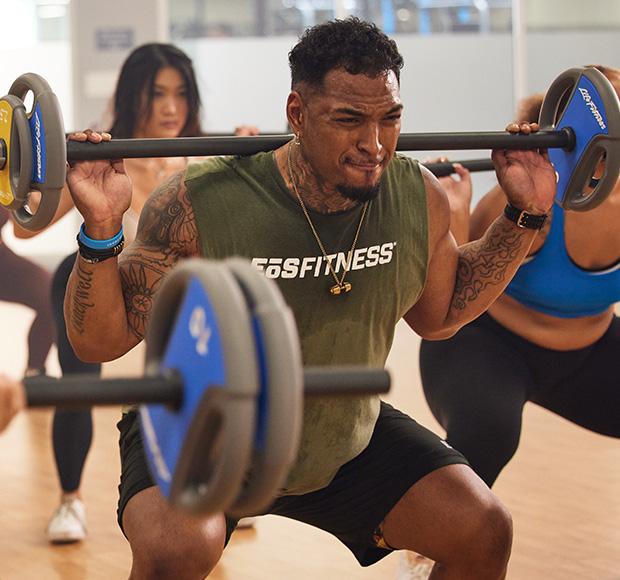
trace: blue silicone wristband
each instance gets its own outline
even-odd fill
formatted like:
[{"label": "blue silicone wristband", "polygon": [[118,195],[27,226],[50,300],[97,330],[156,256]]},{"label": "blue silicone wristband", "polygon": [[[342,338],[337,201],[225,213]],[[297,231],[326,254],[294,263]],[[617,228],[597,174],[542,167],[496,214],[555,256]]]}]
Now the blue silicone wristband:
[{"label": "blue silicone wristband", "polygon": [[86,235],[84,227],[82,223],[78,237],[80,242],[87,247],[94,250],[104,250],[112,248],[118,245],[123,237],[123,226],[121,225],[120,231],[114,236],[112,238],[100,240],[91,238]]}]

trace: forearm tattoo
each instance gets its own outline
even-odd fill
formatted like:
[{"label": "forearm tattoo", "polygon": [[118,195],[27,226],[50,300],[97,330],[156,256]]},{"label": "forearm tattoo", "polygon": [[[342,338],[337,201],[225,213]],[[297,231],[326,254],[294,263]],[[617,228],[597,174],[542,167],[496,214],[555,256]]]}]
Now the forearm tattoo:
[{"label": "forearm tattoo", "polygon": [[513,266],[523,245],[524,232],[517,230],[511,225],[496,221],[489,231],[478,241],[461,248],[458,262],[456,283],[451,306],[453,310],[462,310],[466,308],[467,304],[474,301],[490,286],[505,284],[507,270]]},{"label": "forearm tattoo", "polygon": [[76,272],[77,281],[71,307],[70,324],[80,335],[84,333],[84,323],[86,314],[88,310],[94,307],[91,294],[93,274],[93,270],[86,268],[84,264],[78,261]]},{"label": "forearm tattoo", "polygon": [[121,263],[120,274],[129,328],[140,340],[145,336],[147,322],[152,309],[154,297],[164,277],[180,258],[199,254],[198,237],[194,213],[182,181],[182,174],[178,173],[152,194],[141,213],[136,243],[121,254]]}]

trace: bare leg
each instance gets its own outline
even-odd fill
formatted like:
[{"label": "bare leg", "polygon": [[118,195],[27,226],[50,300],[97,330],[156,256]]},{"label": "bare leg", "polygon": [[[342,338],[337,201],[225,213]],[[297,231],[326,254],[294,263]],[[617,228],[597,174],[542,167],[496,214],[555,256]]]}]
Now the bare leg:
[{"label": "bare leg", "polygon": [[209,518],[198,519],[173,509],[168,505],[157,488],[151,487],[140,492],[130,499],[123,513],[123,528],[131,547],[133,558],[130,580],[149,579],[199,580],[208,575],[220,559],[224,546],[226,525],[224,516],[220,514]]},{"label": "bare leg", "polygon": [[434,580],[460,579],[493,580],[505,578],[512,540],[512,527],[510,515],[481,479],[469,467],[462,465],[450,465],[434,471],[413,485],[386,517],[382,525],[384,539],[393,548],[411,550],[427,556],[436,562],[430,577]]}]

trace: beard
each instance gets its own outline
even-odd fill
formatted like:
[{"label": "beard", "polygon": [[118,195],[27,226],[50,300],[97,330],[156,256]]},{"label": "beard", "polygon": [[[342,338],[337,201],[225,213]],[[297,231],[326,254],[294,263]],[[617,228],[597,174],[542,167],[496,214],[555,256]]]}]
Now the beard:
[{"label": "beard", "polygon": [[362,203],[373,200],[378,196],[380,189],[380,180],[377,183],[371,186],[363,187],[355,187],[344,185],[337,185],[336,188],[338,192],[346,198],[358,202]]}]

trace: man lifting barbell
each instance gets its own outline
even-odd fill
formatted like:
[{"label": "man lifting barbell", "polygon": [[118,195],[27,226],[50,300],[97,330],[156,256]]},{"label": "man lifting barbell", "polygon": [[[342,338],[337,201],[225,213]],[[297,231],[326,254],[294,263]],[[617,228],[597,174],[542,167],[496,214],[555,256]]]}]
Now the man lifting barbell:
[{"label": "man lifting barbell", "polygon": [[[254,240],[244,239],[246,246],[224,247],[225,235],[212,235],[202,229],[210,216],[198,215],[198,227],[193,212],[202,204],[208,204],[214,200],[199,200],[185,183],[169,184],[168,192],[161,190],[150,205],[150,213],[143,222],[141,246],[134,246],[131,252],[120,261],[124,278],[122,280],[128,298],[136,298],[129,304],[131,319],[129,327],[125,319],[122,327],[129,330],[129,333],[109,334],[111,342],[120,336],[120,348],[125,349],[128,344],[142,336],[153,290],[158,290],[160,276],[180,257],[204,252],[207,256],[220,252],[223,255],[239,252],[256,259],[255,262],[266,274],[279,280],[284,289],[292,279],[303,280],[304,282],[310,278],[332,277],[333,281],[328,285],[330,293],[341,301],[336,309],[328,307],[329,301],[315,300],[311,306],[304,305],[304,313],[300,301],[309,297],[298,288],[289,288],[288,293],[294,300],[298,318],[306,321],[304,330],[305,357],[318,356],[320,358],[333,354],[331,353],[313,353],[312,337],[309,334],[312,321],[307,320],[316,315],[316,308],[324,310],[325,318],[338,321],[332,328],[319,330],[334,339],[334,358],[339,362],[344,357],[353,356],[356,361],[382,360],[390,343],[393,323],[417,298],[415,288],[408,297],[398,296],[398,303],[391,313],[385,315],[386,321],[369,319],[368,315],[385,314],[386,303],[363,304],[362,315],[354,310],[360,307],[351,296],[357,295],[358,287],[363,291],[380,287],[382,280],[392,281],[395,288],[398,282],[409,283],[407,266],[419,273],[418,292],[422,296],[407,318],[413,321],[414,327],[428,337],[452,331],[484,308],[484,304],[492,299],[494,284],[501,286],[504,283],[496,280],[492,282],[484,276],[493,272],[481,272],[480,264],[474,260],[477,258],[491,257],[491,264],[497,268],[497,262],[493,263],[497,245],[488,244],[482,251],[481,244],[463,250],[460,256],[461,267],[471,265],[470,279],[465,279],[466,272],[461,271],[458,278],[454,268],[456,262],[455,249],[442,236],[441,194],[427,174],[424,175],[430,212],[429,236],[430,244],[427,243],[425,223],[417,223],[421,231],[416,233],[418,239],[409,242],[409,247],[399,240],[370,245],[367,239],[374,235],[380,239],[382,236],[374,233],[379,223],[373,214],[383,212],[381,224],[392,218],[396,226],[411,226],[411,219],[407,220],[414,209],[417,215],[426,214],[425,200],[416,200],[417,208],[407,207],[408,200],[397,200],[389,196],[404,182],[394,178],[394,171],[403,170],[409,172],[409,181],[418,183],[417,196],[423,189],[415,165],[410,166],[401,159],[392,160],[393,144],[389,130],[383,125],[398,126],[398,111],[384,110],[385,101],[397,104],[398,66],[393,62],[379,69],[374,69],[372,59],[366,64],[372,65],[368,68],[366,65],[356,69],[353,58],[348,62],[340,55],[341,60],[335,60],[325,66],[325,79],[302,75],[297,77],[289,107],[289,119],[296,119],[295,124],[292,124],[301,138],[298,148],[287,145],[276,152],[277,166],[266,177],[264,172],[260,177],[265,183],[271,182],[275,191],[279,190],[285,200],[288,194],[299,203],[296,229],[289,226],[291,215],[286,216],[280,223],[275,219],[270,222],[271,212],[265,211],[264,222],[267,222],[270,236],[278,236],[280,226],[288,226],[288,238],[284,234],[282,240],[294,241],[307,226],[310,240],[308,247],[316,242],[323,256],[313,257],[313,254],[300,253],[298,249],[292,250],[296,255],[289,259],[283,259],[275,252],[279,249],[272,244],[263,255],[254,253],[262,249],[250,246]],[[427,531],[422,518],[429,513],[441,515],[441,502],[433,496],[430,511],[426,513],[415,509],[415,498],[421,495],[420,490],[428,489],[431,478],[453,485],[453,489],[466,493],[463,504],[471,507],[476,514],[472,519],[463,514],[455,514],[457,520],[455,527],[462,537],[444,537],[447,546],[438,559],[441,562],[436,571],[437,576],[441,573],[464,576],[464,566],[474,570],[477,564],[481,571],[469,572],[477,577],[483,577],[485,571],[489,576],[498,576],[503,554],[489,558],[489,551],[493,551],[492,539],[486,534],[476,534],[476,544],[480,550],[471,555],[463,553],[463,546],[478,524],[495,522],[500,530],[498,536],[499,552],[503,547],[502,525],[507,522],[502,511],[490,496],[472,500],[471,492],[476,489],[475,480],[472,480],[463,471],[457,476],[447,467],[433,471],[431,474],[420,478],[409,493],[405,488],[402,502],[393,507],[401,493],[389,490],[392,495],[380,506],[382,516],[389,512],[383,528],[380,525],[373,540],[377,545],[385,545],[386,540],[399,547],[413,545],[418,535],[413,533],[415,527]],[[103,288],[99,278],[106,277],[106,268],[115,261],[107,261],[108,265],[99,263],[116,254],[121,243],[120,237],[114,236],[102,244],[96,237],[104,235],[117,216],[110,204],[106,209],[112,209],[109,218],[98,224],[97,212],[85,212],[86,228],[80,238],[82,255],[86,261],[78,260],[79,272],[82,276],[78,285],[73,287],[74,299],[71,305],[74,306],[70,318],[75,325],[74,331],[85,331],[84,342],[90,341],[96,335],[92,327],[101,321],[106,331],[110,322],[104,316],[97,318],[102,306],[101,294],[95,291],[97,309],[93,310],[86,299],[93,288]],[[363,502],[359,488],[354,488],[354,483],[363,478],[359,466],[362,458],[367,461],[371,449],[376,449],[377,439],[381,434],[380,430],[386,423],[385,412],[375,424],[375,416],[371,411],[365,427],[376,425],[371,443],[357,458],[343,465],[330,485],[324,491],[332,495],[338,483],[349,491],[350,487],[354,498]],[[345,176],[359,186],[360,175],[365,177],[361,180],[377,183],[382,173],[391,178],[391,183],[382,183],[380,198],[357,205],[345,201],[340,194],[352,192],[345,188],[335,193],[333,178]],[[378,512],[370,510],[366,523],[359,516],[367,504],[358,504],[352,509],[350,502],[343,506],[341,514],[350,517],[350,511],[356,518],[353,525],[356,531],[364,527],[362,534],[353,539],[340,532],[339,537],[355,550],[360,560],[368,562],[382,554],[368,554],[368,525]],[[550,141],[522,141],[521,143],[530,143],[529,147],[547,146],[561,147],[570,153],[575,150],[579,161],[583,158],[583,148],[579,149],[581,131],[570,125],[550,137]],[[371,352],[371,348],[367,347],[367,352],[363,352],[358,343],[351,345],[342,344],[351,337],[351,320],[366,322],[367,329],[381,336],[380,349]],[[149,544],[153,537],[140,538],[135,534],[128,534],[136,555],[136,571],[148,573],[149,567],[157,563],[145,558],[144,548],[154,547],[155,549],[162,547]],[[577,186],[569,183],[576,173],[570,171],[566,174],[558,169],[559,174],[569,176],[561,182],[563,189],[571,192],[570,197],[562,195],[559,200],[570,205],[574,202],[577,209],[584,209],[586,204],[596,199],[596,196],[580,196]],[[537,203],[531,206],[523,206],[515,213],[509,207],[505,218],[516,220],[518,225],[525,228],[538,227],[542,219],[536,219],[534,211],[543,209]],[[226,225],[234,227],[245,236],[244,224],[250,228],[254,222],[262,223],[255,216],[245,216],[246,205],[241,199],[234,201],[233,208],[246,221],[237,223],[232,221],[214,224],[208,222],[207,227],[215,225],[228,236],[232,230],[225,231]],[[285,494],[271,510],[295,516],[295,510],[300,509],[307,513],[311,501],[319,499],[312,494],[304,494],[299,504],[286,500],[291,498]],[[517,164],[517,171],[525,158],[526,163],[533,158],[525,154],[496,155],[504,187],[511,182],[514,185],[514,176],[502,173],[506,159]],[[486,241],[502,243],[514,251],[515,245],[506,244],[505,236],[511,233],[513,230],[507,229],[508,224],[502,217],[503,228],[494,226],[494,235],[487,236]],[[139,501],[153,504],[152,496],[138,492],[130,502],[128,510],[133,510],[135,517],[140,512]],[[159,217],[154,210],[158,202],[170,211],[164,217],[167,222],[158,233],[152,223]],[[519,250],[508,256],[508,265],[504,264],[499,273],[509,280],[513,262],[519,262]],[[597,123],[607,124],[600,105],[588,108]],[[246,172],[247,168],[241,160],[237,166],[235,162],[225,161],[223,167],[216,162],[204,164],[207,167],[226,168],[228,163]],[[161,561],[174,564],[174,556],[182,556],[173,545],[171,552],[164,552]],[[342,235],[341,239],[330,239],[326,248],[322,245],[326,237],[335,238],[330,232],[341,227],[348,228]],[[336,533],[341,521],[313,521]],[[449,314],[449,305],[455,278],[458,281],[453,298],[466,297],[460,303],[457,300]],[[429,551],[432,551],[437,541],[430,533],[422,536]],[[362,275],[373,274],[372,268],[382,268],[384,276],[375,276],[373,280],[364,281]],[[332,109],[335,96],[348,105],[344,111]],[[196,539],[202,530],[185,528],[185,537]],[[426,247],[430,246],[430,275],[425,270]],[[529,238],[519,231],[519,235],[512,236],[511,242],[525,242]],[[336,202],[335,209],[346,210],[335,215],[329,215],[330,204],[322,202]],[[179,201],[173,207],[163,199],[166,193]],[[110,356],[116,350],[107,343],[100,346]],[[425,473],[418,473],[414,478],[409,471],[407,484],[410,485]],[[69,157],[70,162],[78,159],[79,148],[74,148]],[[189,174],[188,186],[192,180],[199,181],[203,176],[197,173]],[[406,260],[410,258],[409,263],[393,265],[394,256]],[[344,152],[341,167],[334,161],[333,156]],[[140,533],[145,531],[145,522],[133,517],[133,523],[141,524]],[[326,253],[340,247],[351,248],[349,252]],[[356,137],[355,142],[346,143],[345,132]],[[523,198],[512,190],[510,198],[514,202]],[[429,440],[429,448],[439,449],[436,439]],[[411,523],[410,513],[416,511],[420,519]],[[101,146],[99,156],[115,149]],[[376,138],[368,140],[369,127],[375,132]],[[382,78],[386,81],[380,90],[375,81]],[[372,488],[378,488],[377,481],[365,480]],[[86,143],[82,151],[98,151]],[[610,175],[617,169],[617,160],[609,168]],[[455,136],[452,145],[461,148],[462,144]],[[392,289],[385,283],[382,287],[384,295]],[[320,408],[319,404],[310,406],[308,414]],[[481,280],[489,284],[481,288],[474,288]],[[349,468],[353,481],[345,479],[347,468]],[[170,514],[170,521],[173,528],[178,521]],[[102,357],[102,353],[91,350],[91,356]],[[198,230],[204,247],[198,248]],[[513,137],[505,146],[512,147],[516,142]],[[455,327],[451,329],[445,324],[449,318]],[[410,529],[403,531],[402,520],[408,524]],[[22,171],[20,175],[32,176],[32,171]],[[346,96],[343,87],[354,89]],[[392,478],[388,471],[380,480]],[[327,40],[332,40],[331,29],[326,34]],[[322,38],[316,44],[321,48],[325,44]],[[364,52],[355,47],[355,57]],[[250,163],[258,162],[269,158],[259,157]],[[306,431],[312,436],[312,427],[306,425]],[[317,433],[325,424],[320,424],[314,428]],[[446,264],[436,265],[446,256]],[[595,104],[588,92],[589,105]],[[459,462],[458,456],[454,456],[449,461]],[[327,127],[325,115],[327,114],[327,123],[340,128]],[[89,138],[94,141],[100,138],[96,134]],[[284,208],[271,206],[269,209],[273,211]],[[265,196],[266,201],[275,199],[273,196]],[[339,310],[346,317],[338,319]],[[483,557],[488,557],[482,571]],[[342,65],[347,64],[346,74],[342,70]],[[166,506],[159,512],[167,515]],[[333,421],[334,424],[340,423],[340,416]],[[10,157],[5,146],[4,157]],[[282,187],[282,176],[288,189]],[[161,527],[155,526],[153,530],[161,532]],[[118,278],[113,278],[119,291]],[[366,30],[361,33],[358,38],[365,37]],[[242,178],[247,177],[252,172],[243,173]],[[354,351],[353,354],[346,352],[348,347]],[[333,455],[332,450],[328,449],[326,455]],[[584,171],[578,174],[583,181]],[[373,98],[379,94],[378,104]],[[134,147],[142,147],[140,143],[134,143]],[[453,503],[454,499],[450,493],[447,494]],[[368,188],[362,187],[364,193],[368,193]],[[111,304],[114,306],[115,296],[113,295]],[[348,453],[355,454],[356,451],[349,449]],[[319,183],[327,189],[320,190]],[[355,108],[361,104],[367,108]],[[342,137],[341,141],[330,137]],[[445,148],[445,140],[439,148]],[[396,216],[404,221],[396,222]],[[373,147],[379,154],[373,154]],[[316,453],[310,459],[317,459]],[[329,105],[323,109],[319,105]],[[334,117],[334,112],[342,115]],[[293,175],[293,167],[298,175]],[[168,247],[169,242],[173,242],[172,247]],[[132,519],[127,514],[124,519]],[[430,471],[439,465],[431,466]],[[424,292],[421,287],[426,283]],[[616,121],[609,123],[613,127]],[[310,210],[319,210],[316,214]],[[156,517],[153,523],[159,523]],[[192,564],[184,560],[183,564]],[[313,224],[318,221],[318,228]],[[393,234],[398,237],[398,230]],[[263,237],[267,232],[260,232]],[[290,493],[293,488],[286,489]],[[132,332],[137,336],[131,337]]]},{"label": "man lifting barbell", "polygon": [[[537,151],[494,152],[499,179],[522,218],[521,228],[507,216],[498,218],[482,240],[458,250],[448,230],[448,204],[436,180],[411,160],[394,155],[402,106],[397,85],[402,61],[394,43],[372,26],[353,19],[312,28],[290,54],[293,88],[287,103],[287,118],[297,137],[271,154],[208,160],[167,182],[152,195],[142,214],[137,240],[117,258],[121,218],[132,192],[119,162],[75,163],[67,176],[74,199],[86,222],[80,239],[81,251],[70,282],[66,307],[70,337],[78,353],[88,360],[105,360],[117,357],[139,342],[145,333],[151,301],[167,272],[180,259],[197,254],[217,258],[242,254],[277,281],[297,320],[305,365],[384,364],[398,319],[404,316],[423,337],[445,337],[484,311],[503,289],[535,239],[537,220],[550,209],[555,189],[555,170]],[[409,418],[372,396],[349,399],[314,400],[306,404],[300,452],[281,494],[267,512],[296,518],[327,530],[344,542],[363,565],[371,564],[395,549],[410,548],[438,561],[434,575],[446,578],[503,578],[512,541],[510,519],[504,508],[467,466],[463,457]],[[120,422],[123,465],[119,516],[134,557],[132,577],[203,577],[213,568],[236,522],[219,514],[198,521],[172,511],[153,485],[144,463],[136,415],[130,413]]]}]

